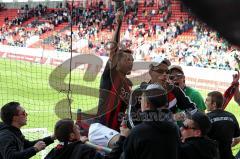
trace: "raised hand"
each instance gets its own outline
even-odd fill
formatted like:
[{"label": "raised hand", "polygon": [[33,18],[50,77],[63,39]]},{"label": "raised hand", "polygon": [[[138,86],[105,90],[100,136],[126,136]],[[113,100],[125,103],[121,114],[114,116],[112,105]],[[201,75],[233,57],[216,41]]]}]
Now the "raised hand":
[{"label": "raised hand", "polygon": [[232,84],[237,84],[239,81],[239,76],[240,78],[239,71],[238,69],[236,74],[233,74],[233,79]]},{"label": "raised hand", "polygon": [[122,22],[123,18],[123,11],[117,11],[117,13],[115,15],[115,19],[117,24],[120,24]]}]

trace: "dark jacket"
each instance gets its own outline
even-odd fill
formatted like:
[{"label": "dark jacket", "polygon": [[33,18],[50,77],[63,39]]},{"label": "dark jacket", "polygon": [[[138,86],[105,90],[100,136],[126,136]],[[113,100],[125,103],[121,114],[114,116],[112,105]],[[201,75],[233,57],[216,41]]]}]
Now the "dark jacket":
[{"label": "dark jacket", "polygon": [[[36,152],[34,148],[32,147],[40,140],[32,141],[26,140],[22,133],[18,128],[1,123],[0,124],[0,159],[26,159],[30,158],[36,154]],[[43,141],[48,145],[54,142],[51,138],[52,137],[47,137],[43,139],[40,139]]]},{"label": "dark jacket", "polygon": [[143,122],[132,129],[131,133],[125,141],[123,149],[123,158],[128,159],[159,159],[157,158],[166,159],[176,159],[178,151],[177,152],[177,147],[179,140],[179,135],[177,126],[172,121],[167,118],[172,116],[168,115],[170,110],[165,110],[166,112],[150,111],[145,111],[144,114],[144,122]]},{"label": "dark jacket", "polygon": [[207,138],[201,137],[192,137],[187,139],[186,138],[185,143],[180,143],[179,154],[179,159],[219,159],[220,156],[219,155],[218,147],[216,142]]},{"label": "dark jacket", "polygon": [[240,131],[238,122],[235,116],[231,113],[223,110],[217,109],[207,114],[210,119],[212,127],[209,133],[208,134],[209,138],[210,138],[217,141],[219,146],[220,155],[221,159],[233,159],[234,157],[232,153],[231,147],[232,141],[233,138],[238,137],[240,136]]},{"label": "dark jacket", "polygon": [[178,109],[186,111],[192,111],[197,109],[196,104],[195,106],[195,102],[194,104],[190,99],[179,86],[171,85],[171,84],[168,86],[170,90],[168,92],[169,107],[168,108],[174,113],[176,113]]},{"label": "dark jacket", "polygon": [[105,159],[119,159],[121,157],[123,150],[123,146],[124,142],[126,139],[126,137],[122,136],[121,135],[119,139],[116,143],[116,144],[112,149],[111,153],[108,154],[106,158],[105,156]]},{"label": "dark jacket", "polygon": [[240,149],[236,155],[236,157],[237,159],[240,158]]},{"label": "dark jacket", "polygon": [[[182,89],[178,86],[171,84],[168,83],[166,87],[167,87],[166,89],[168,93],[167,92],[168,100],[168,109],[169,109],[174,113],[175,113],[179,110],[177,109],[183,110],[187,112],[195,110],[197,110],[196,104],[192,102],[188,96],[186,96],[186,95]],[[151,83],[151,81],[148,82]]]},{"label": "dark jacket", "polygon": [[91,148],[84,144],[80,141],[76,142],[75,142],[62,146],[64,145],[59,145],[50,151],[45,158],[46,159],[99,159],[101,158],[100,155],[98,156],[95,149]]}]

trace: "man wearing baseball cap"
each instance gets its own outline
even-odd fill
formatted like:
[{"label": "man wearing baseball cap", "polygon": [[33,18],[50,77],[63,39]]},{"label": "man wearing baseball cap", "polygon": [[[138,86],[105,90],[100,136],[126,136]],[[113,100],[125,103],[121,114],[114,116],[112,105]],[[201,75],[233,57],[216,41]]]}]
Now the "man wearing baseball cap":
[{"label": "man wearing baseball cap", "polygon": [[[188,86],[186,86],[185,81],[185,77],[184,72],[181,66],[177,65],[172,65],[170,66],[169,67],[169,74],[170,72],[169,78],[174,84],[179,86],[191,100],[193,102],[194,102],[199,110],[204,111],[206,108],[203,98],[200,93],[196,90]],[[233,79],[231,85],[225,90],[224,95],[225,101],[224,99],[223,108],[224,110],[234,95],[234,99],[238,104],[238,99],[240,99],[239,86],[238,88],[239,82],[238,83],[239,77],[239,73],[237,70],[237,74],[233,74]]]},{"label": "man wearing baseball cap", "polygon": [[149,74],[151,78],[152,79],[148,82],[152,84],[157,83],[161,85],[166,90],[168,99],[168,108],[174,113],[176,113],[178,109],[178,108],[182,110],[191,111],[196,110],[196,107],[194,103],[189,100],[189,99],[181,89],[177,86],[173,84],[169,83],[169,70],[168,68],[171,64],[169,60],[167,59],[163,59],[157,63],[149,65]]},{"label": "man wearing baseball cap", "polygon": [[131,131],[128,137],[125,141],[123,149],[124,150],[123,157],[131,159],[145,159],[147,158],[156,159],[160,157],[162,159],[177,159],[177,144],[179,140],[178,128],[174,123],[172,118],[172,114],[168,108],[168,102],[167,93],[165,89],[161,85],[157,84],[149,84],[142,90],[141,107],[142,112],[141,119],[143,122],[134,127]]},{"label": "man wearing baseball cap", "polygon": [[191,101],[195,103],[198,109],[198,110],[205,111],[206,108],[203,97],[202,96],[198,91],[191,87],[187,86],[186,87],[185,80],[185,76],[182,67],[178,65],[173,65],[169,66],[169,71],[170,73],[169,78],[174,84],[179,86],[190,99]]}]

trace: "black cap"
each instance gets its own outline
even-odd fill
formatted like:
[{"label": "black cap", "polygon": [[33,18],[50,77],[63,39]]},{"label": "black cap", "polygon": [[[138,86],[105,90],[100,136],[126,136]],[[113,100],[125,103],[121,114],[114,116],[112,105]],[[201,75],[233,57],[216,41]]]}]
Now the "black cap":
[{"label": "black cap", "polygon": [[167,94],[166,90],[159,84],[149,84],[145,86],[146,87],[142,89],[142,92],[144,92],[148,100],[152,105],[154,107],[159,108],[164,107],[168,105],[168,101]]},{"label": "black cap", "polygon": [[195,112],[193,115],[192,113],[191,119],[198,125],[200,130],[201,130],[202,136],[204,136],[210,131],[211,127],[211,123],[209,117],[205,114],[199,111]]}]

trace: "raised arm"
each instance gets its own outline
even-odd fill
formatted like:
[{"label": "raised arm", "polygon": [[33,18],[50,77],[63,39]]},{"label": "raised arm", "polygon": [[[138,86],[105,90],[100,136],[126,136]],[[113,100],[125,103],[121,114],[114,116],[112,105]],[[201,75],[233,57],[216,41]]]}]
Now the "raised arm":
[{"label": "raised arm", "polygon": [[240,103],[240,99],[239,84],[239,71],[236,72],[238,73],[233,75],[233,79],[232,83],[224,93],[224,95],[225,101],[223,105],[223,109],[225,109],[232,98],[234,95],[234,99],[239,105]]},{"label": "raised arm", "polygon": [[116,23],[116,27],[115,32],[112,38],[112,41],[109,43],[112,43],[114,47],[113,47],[110,49],[110,53],[109,60],[112,61],[113,66],[116,62],[114,58],[118,49],[119,44],[120,40],[120,34],[122,23],[123,16],[123,12],[122,11],[118,11],[115,16]]},{"label": "raised arm", "polygon": [[238,87],[237,85],[236,90],[234,94],[234,101],[239,104],[237,105],[240,105],[240,96],[239,85]]},{"label": "raised arm", "polygon": [[237,105],[240,105],[240,98],[239,83],[239,78],[240,74],[239,76],[239,71],[237,71],[237,74],[233,75],[233,80],[235,83],[235,87],[236,87],[234,95],[234,101],[239,104]]}]

